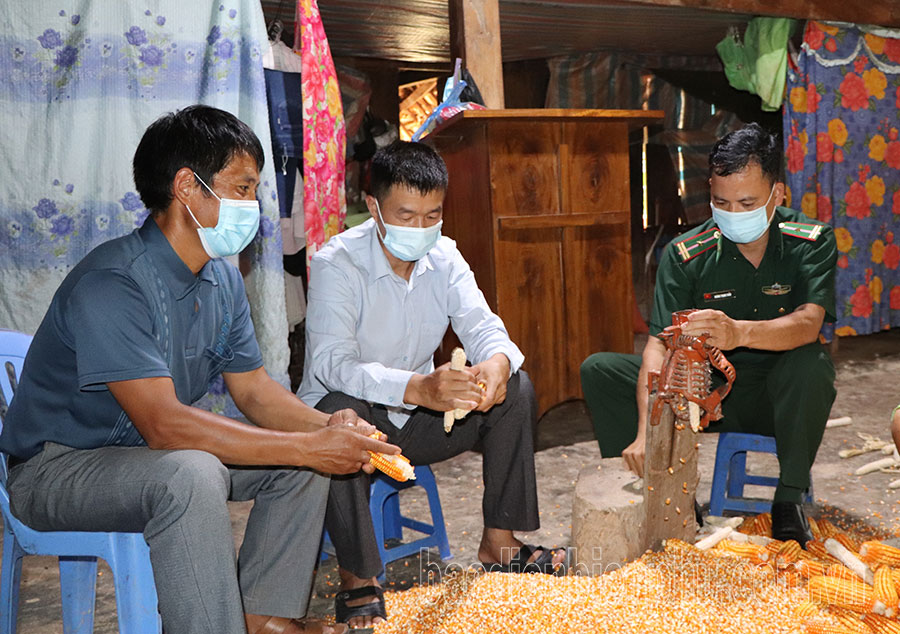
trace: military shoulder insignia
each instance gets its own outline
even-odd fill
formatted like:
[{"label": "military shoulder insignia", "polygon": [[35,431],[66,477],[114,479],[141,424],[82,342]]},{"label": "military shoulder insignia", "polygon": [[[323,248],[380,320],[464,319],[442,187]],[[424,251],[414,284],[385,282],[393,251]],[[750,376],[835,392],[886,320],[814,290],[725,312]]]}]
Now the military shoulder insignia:
[{"label": "military shoulder insignia", "polygon": [[686,262],[717,245],[720,234],[719,229],[713,228],[675,243],[674,248],[683,262]]},{"label": "military shoulder insignia", "polygon": [[810,241],[816,241],[825,226],[816,224],[795,222],[780,222],[778,226],[782,233],[790,236],[804,239]]}]

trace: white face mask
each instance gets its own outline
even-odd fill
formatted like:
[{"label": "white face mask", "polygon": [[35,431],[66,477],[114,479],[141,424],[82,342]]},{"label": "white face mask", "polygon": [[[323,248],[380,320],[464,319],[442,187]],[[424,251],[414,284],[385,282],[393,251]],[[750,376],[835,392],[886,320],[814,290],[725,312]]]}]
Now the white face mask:
[{"label": "white face mask", "polygon": [[440,232],[442,224],[442,220],[429,227],[409,227],[387,224],[381,215],[379,202],[376,197],[375,202],[378,215],[385,228],[385,235],[382,236],[376,222],[376,228],[383,243],[390,253],[399,259],[405,261],[417,261],[426,255],[435,245],[440,237]]},{"label": "white face mask", "polygon": [[227,257],[240,253],[256,235],[259,226],[260,214],[259,204],[257,200],[244,200],[221,198],[194,172],[195,177],[219,200],[219,213],[216,227],[202,227],[188,206],[187,208],[192,218],[198,226],[197,230],[204,250],[210,258]]},{"label": "white face mask", "polygon": [[733,242],[743,244],[753,242],[761,237],[768,229],[774,215],[774,211],[771,217],[767,217],[767,206],[773,195],[775,185],[773,184],[769,197],[764,205],[753,210],[740,212],[731,212],[720,209],[710,202],[713,218],[724,236]]}]

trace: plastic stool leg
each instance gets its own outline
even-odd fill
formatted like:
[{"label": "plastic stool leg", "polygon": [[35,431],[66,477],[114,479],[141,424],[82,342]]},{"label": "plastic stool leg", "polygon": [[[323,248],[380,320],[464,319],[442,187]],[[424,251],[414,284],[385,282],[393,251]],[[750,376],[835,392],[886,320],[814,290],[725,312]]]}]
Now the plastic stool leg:
[{"label": "plastic stool leg", "polygon": [[728,475],[728,498],[740,498],[744,496],[744,487],[746,483],[746,469],[747,451],[738,451],[733,453],[729,462]]},{"label": "plastic stool leg", "polygon": [[387,494],[383,507],[383,511],[384,533],[385,539],[402,539],[402,522],[399,501],[399,492],[395,490]]},{"label": "plastic stool leg", "polygon": [[113,552],[110,563],[114,581],[120,634],[159,634],[161,630],[161,622],[158,610],[158,600],[152,568],[149,557],[149,550],[140,533],[116,534],[117,541],[113,545]]},{"label": "plastic stool leg", "polygon": [[60,587],[63,619],[63,631],[67,634],[91,634],[93,630],[97,574],[97,558],[93,557],[59,556]]},{"label": "plastic stool leg", "polygon": [[15,634],[17,618],[22,559],[25,553],[8,527],[4,531],[2,561],[2,572],[0,572],[0,634]]},{"label": "plastic stool leg", "polygon": [[428,499],[432,519],[433,535],[437,543],[439,550],[442,559],[446,560],[452,557],[447,536],[443,514],[435,479],[430,468],[422,469],[417,469],[417,480],[421,486],[425,489]]}]

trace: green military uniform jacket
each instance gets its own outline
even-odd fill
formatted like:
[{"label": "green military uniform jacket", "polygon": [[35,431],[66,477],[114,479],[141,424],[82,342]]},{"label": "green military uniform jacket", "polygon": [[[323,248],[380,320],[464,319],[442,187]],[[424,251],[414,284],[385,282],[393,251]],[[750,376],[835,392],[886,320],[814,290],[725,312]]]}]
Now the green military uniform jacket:
[{"label": "green military uniform jacket", "polygon": [[[756,268],[741,254],[735,244],[723,236],[712,219],[671,242],[665,250],[658,270],[649,334],[656,335],[671,322],[671,312],[686,309],[716,309],[737,320],[770,320],[792,312],[801,304],[812,303],[825,308],[825,322],[835,322],[835,269],[838,253],[831,226],[784,207],[777,207],[769,229],[769,240],[761,264]],[[754,350],[738,349],[727,354],[732,363],[764,358],[776,353]]]}]

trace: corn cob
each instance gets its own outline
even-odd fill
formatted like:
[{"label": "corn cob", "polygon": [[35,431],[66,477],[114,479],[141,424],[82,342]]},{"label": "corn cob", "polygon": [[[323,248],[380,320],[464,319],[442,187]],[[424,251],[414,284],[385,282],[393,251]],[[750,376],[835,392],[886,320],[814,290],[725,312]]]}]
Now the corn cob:
[{"label": "corn cob", "polygon": [[829,564],[834,563],[840,563],[839,560],[829,553],[826,550],[823,542],[811,540],[806,543],[806,551],[818,560]]},{"label": "corn cob", "polygon": [[863,542],[859,549],[860,558],[870,566],[880,564],[884,564],[893,567],[900,567],[900,548],[893,547],[882,543],[876,540]]},{"label": "corn cob", "polygon": [[860,578],[848,568],[842,564],[837,563],[835,564],[828,565],[825,571],[825,575],[831,577],[843,579],[850,581],[860,581]]},{"label": "corn cob", "polygon": [[764,513],[756,516],[754,523],[755,525],[755,533],[760,535],[771,536],[772,521],[770,513]]},{"label": "corn cob", "polygon": [[798,542],[794,540],[789,540],[781,544],[775,555],[775,562],[777,566],[784,567],[798,561],[802,550]]},{"label": "corn cob", "polygon": [[900,634],[900,624],[895,620],[884,617],[876,614],[868,613],[863,615],[862,620],[876,634]]},{"label": "corn cob", "polygon": [[766,547],[749,543],[741,543],[726,539],[720,542],[714,547],[713,551],[723,551],[741,557],[748,559],[755,563],[763,563],[768,562],[770,558],[770,554]]},{"label": "corn cob", "polygon": [[798,619],[805,620],[818,615],[821,611],[821,608],[817,604],[810,601],[802,601],[794,609],[794,614]]},{"label": "corn cob", "polygon": [[876,569],[874,580],[874,600],[872,611],[876,613],[890,618],[895,615],[900,600],[896,589],[894,585],[890,566],[882,565]]},{"label": "corn cob", "polygon": [[802,560],[795,563],[795,570],[804,577],[808,579],[815,576],[821,576],[826,574],[827,564],[813,560]]},{"label": "corn cob", "polygon": [[[407,458],[401,455],[388,455],[376,452],[369,451],[370,461],[373,466],[390,477],[398,481],[403,482],[411,479],[415,479],[415,473]],[[379,432],[375,432],[369,437],[379,439]]]},{"label": "corn cob", "polygon": [[859,580],[852,581],[828,576],[819,576],[810,578],[807,586],[810,598],[815,601],[846,608],[860,612],[866,612],[871,608],[874,599],[872,587]]},{"label": "corn cob", "polygon": [[[458,408],[444,413],[444,429],[445,433],[450,433],[452,429],[455,420],[463,418],[467,412]],[[457,347],[452,351],[450,368],[457,371],[461,371],[465,368],[466,358],[465,351],[461,348]]]},{"label": "corn cob", "polygon": [[855,634],[872,634],[871,629],[861,620],[859,615],[849,611],[837,610],[829,610],[835,618],[846,630]]},{"label": "corn cob", "polygon": [[858,554],[860,548],[860,544],[854,540],[845,533],[838,533],[831,536],[842,545],[853,553]]},{"label": "corn cob", "polygon": [[817,520],[813,517],[809,517],[808,521],[811,533],[812,533],[813,539],[820,541],[824,541],[824,537],[822,535],[822,531]]},{"label": "corn cob", "polygon": [[891,572],[892,579],[896,590],[898,591],[898,595],[900,595],[900,570],[892,569]]}]

